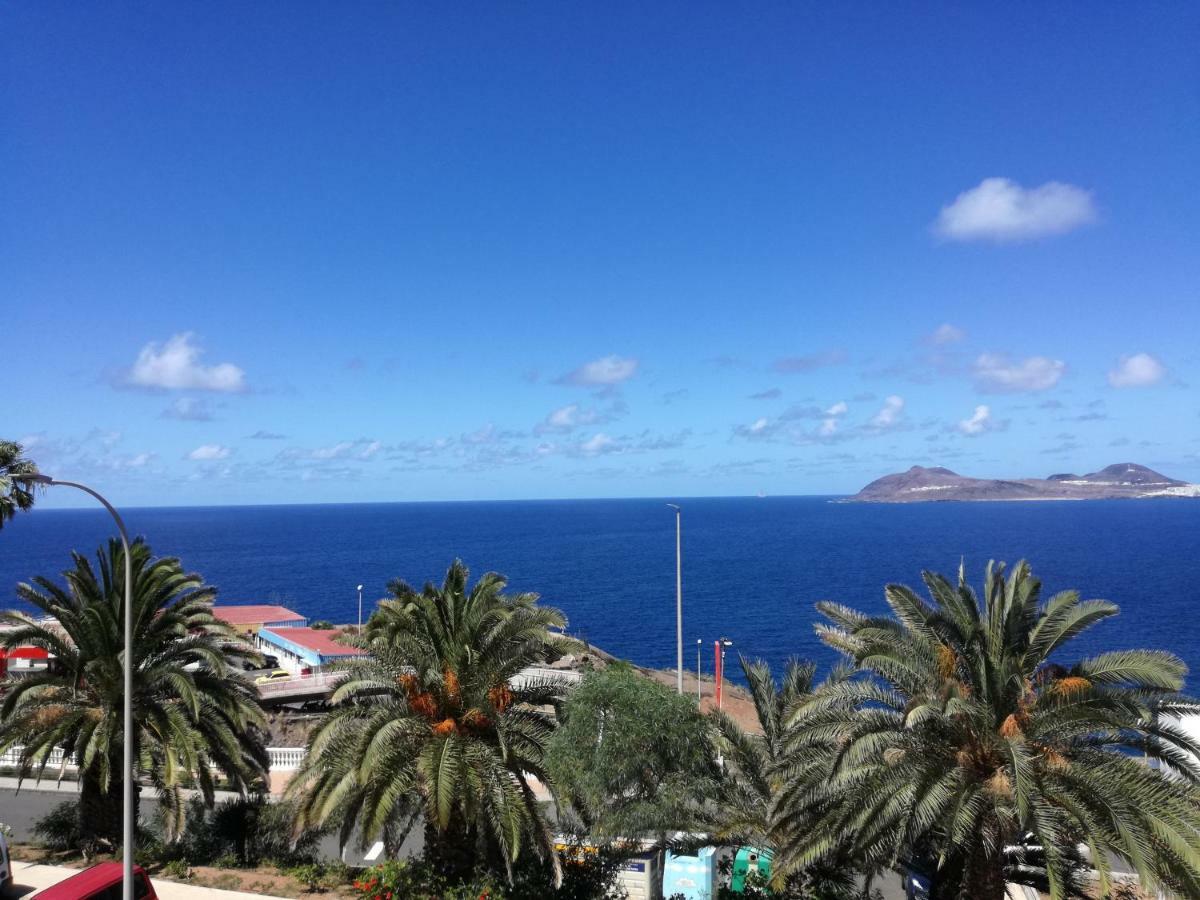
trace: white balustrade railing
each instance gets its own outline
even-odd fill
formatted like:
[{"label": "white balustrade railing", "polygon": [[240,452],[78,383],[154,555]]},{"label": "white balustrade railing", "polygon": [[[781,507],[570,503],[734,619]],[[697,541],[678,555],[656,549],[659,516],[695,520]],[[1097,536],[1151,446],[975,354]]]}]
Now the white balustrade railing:
[{"label": "white balustrade railing", "polygon": [[273,747],[267,749],[269,757],[271,771],[295,770],[299,767],[306,754],[306,748]]},{"label": "white balustrade railing", "polygon": [[261,696],[268,696],[279,694],[293,693],[310,690],[331,690],[348,675],[344,670],[303,676],[298,675],[292,678],[276,680],[255,684]]},{"label": "white balustrade railing", "polygon": [[[269,768],[274,771],[294,770],[299,767],[306,753],[306,749],[301,747],[268,747]],[[21,756],[24,749],[21,745],[16,745],[0,754],[0,768],[16,768],[20,766]],[[47,766],[47,770],[56,770],[62,767],[64,755],[62,749],[55,749],[50,754],[50,760]],[[68,761],[65,767],[68,771],[78,768],[73,761]]]}]

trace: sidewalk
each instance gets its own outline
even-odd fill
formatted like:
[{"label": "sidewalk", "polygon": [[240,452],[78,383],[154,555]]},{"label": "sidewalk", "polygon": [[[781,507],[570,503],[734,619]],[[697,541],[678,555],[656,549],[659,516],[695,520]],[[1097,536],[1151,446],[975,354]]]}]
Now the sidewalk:
[{"label": "sidewalk", "polygon": [[[13,885],[6,897],[27,898],[34,892],[52,886],[81,870],[66,867],[43,865],[13,861]],[[177,883],[153,877],[153,885],[160,900],[290,900],[290,898],[280,898],[237,891],[228,891]]]}]

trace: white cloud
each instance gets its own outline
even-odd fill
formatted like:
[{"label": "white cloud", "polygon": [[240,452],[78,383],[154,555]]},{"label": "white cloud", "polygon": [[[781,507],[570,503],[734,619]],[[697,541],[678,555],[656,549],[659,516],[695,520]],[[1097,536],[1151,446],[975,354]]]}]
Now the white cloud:
[{"label": "white cloud", "polygon": [[125,381],[129,386],[157,389],[199,390],[232,393],[246,390],[243,370],[232,363],[221,363],[207,367],[199,362],[204,350],[193,343],[193,335],[189,332],[174,335],[162,345],[153,342],[144,346]]},{"label": "white cloud", "polygon": [[559,377],[557,383],[586,386],[613,386],[628,380],[635,375],[639,364],[637,359],[614,355],[610,355],[584,364],[571,372]]},{"label": "white cloud", "polygon": [[337,459],[345,457],[355,445],[350,441],[342,441],[330,446],[317,448],[311,451],[311,459],[322,460]]},{"label": "white cloud", "polygon": [[1162,380],[1167,371],[1165,366],[1153,356],[1147,353],[1139,353],[1120,357],[1116,365],[1108,374],[1108,383],[1115,388],[1140,387],[1150,386]]},{"label": "white cloud", "polygon": [[989,428],[991,420],[991,412],[988,405],[978,405],[970,418],[962,420],[958,423],[958,430],[963,434],[972,436],[981,434]]},{"label": "white cloud", "polygon": [[1011,393],[1043,391],[1053,387],[1059,382],[1066,370],[1065,362],[1041,356],[1028,357],[1022,360],[1010,361],[1005,355],[984,353],[978,357],[974,365],[974,376],[978,390],[994,393]]},{"label": "white cloud", "polygon": [[589,410],[582,410],[578,403],[572,403],[551,412],[544,421],[535,427],[535,433],[539,434],[552,433],[567,433],[580,426],[593,423],[595,419],[594,413]]},{"label": "white cloud", "polygon": [[764,417],[761,417],[750,425],[748,429],[749,433],[754,434],[761,434],[767,429],[769,424],[768,419]]},{"label": "white cloud", "polygon": [[848,405],[843,401],[839,401],[825,410],[824,415],[827,417],[822,420],[818,430],[818,436],[824,438],[832,437],[838,431],[839,425],[839,417],[844,416],[848,411]]},{"label": "white cloud", "polygon": [[949,323],[944,323],[927,336],[926,342],[936,345],[944,345],[959,342],[965,339],[966,335],[964,330]]},{"label": "white cloud", "polygon": [[586,456],[592,456],[615,451],[618,447],[617,442],[609,436],[601,432],[588,439],[579,445],[579,452]]},{"label": "white cloud", "polygon": [[895,426],[899,421],[905,405],[904,399],[897,395],[892,395],[885,398],[884,405],[870,421],[870,425],[877,429],[887,429]]},{"label": "white cloud", "polygon": [[213,418],[211,410],[207,402],[201,398],[185,397],[180,397],[172,402],[170,406],[161,413],[161,417],[183,421],[209,421]]},{"label": "white cloud", "polygon": [[231,448],[215,444],[206,444],[198,447],[187,454],[187,459],[197,461],[212,461],[225,459],[229,457],[233,452]]},{"label": "white cloud", "polygon": [[554,434],[567,434],[580,427],[605,424],[620,418],[627,413],[627,405],[617,397],[603,408],[586,408],[575,402],[552,411],[542,422],[537,424],[533,430],[535,435]]},{"label": "white cloud", "polygon": [[1072,185],[1052,181],[1035,188],[1026,189],[1006,178],[986,178],[977,186],[960,194],[950,205],[943,207],[934,226],[935,232],[943,238],[957,241],[990,240],[999,242],[1016,241],[1066,233],[1096,220],[1098,216],[1090,192]]}]

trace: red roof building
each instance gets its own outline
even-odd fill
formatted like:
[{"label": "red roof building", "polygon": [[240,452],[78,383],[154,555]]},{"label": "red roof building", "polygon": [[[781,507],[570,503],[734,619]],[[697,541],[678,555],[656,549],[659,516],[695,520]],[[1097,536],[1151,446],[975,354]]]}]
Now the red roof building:
[{"label": "red roof building", "polygon": [[308,618],[283,606],[262,604],[240,604],[238,605],[213,605],[213,613],[216,618],[232,626],[242,633],[253,635],[265,627],[304,627]]},{"label": "red roof building", "polygon": [[10,675],[17,676],[46,671],[49,664],[50,654],[45,649],[28,646],[20,646],[7,650],[0,648],[0,678]]}]

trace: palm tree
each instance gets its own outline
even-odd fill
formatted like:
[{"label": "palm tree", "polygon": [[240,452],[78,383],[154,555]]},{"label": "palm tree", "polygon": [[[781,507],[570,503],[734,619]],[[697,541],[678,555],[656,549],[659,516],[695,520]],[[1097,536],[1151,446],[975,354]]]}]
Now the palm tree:
[{"label": "palm tree", "polygon": [[[824,640],[855,662],[859,675],[821,688],[793,715],[789,753],[804,776],[790,780],[777,802],[780,826],[784,831],[782,870],[804,866],[840,845],[873,866],[924,862],[933,880],[934,898],[1003,898],[1006,881],[1042,880],[1053,899],[1077,892],[1077,846],[1086,845],[1105,897],[1111,890],[1110,853],[1131,863],[1147,887],[1156,884],[1194,898],[1200,891],[1200,747],[1172,718],[1200,710],[1200,703],[1180,695],[1187,667],[1169,652],[1144,650],[1099,653],[1067,667],[1058,663],[1071,639],[1118,612],[1117,605],[1066,590],[1041,603],[1040,584],[1023,561],[1012,569],[988,564],[982,599],[975,595],[960,570],[956,584],[941,575],[924,573],[928,603],[906,587],[888,584],[885,595],[892,617],[869,616],[830,602],[817,606],[832,623],[818,628]],[[1168,764],[1173,776],[1145,763]]]},{"label": "palm tree", "polygon": [[[211,614],[215,591],[197,575],[184,573],[177,558],[152,559],[150,548],[139,538],[130,548],[133,575],[134,755],[139,775],[156,787],[171,839],[182,829],[185,810],[183,787],[193,782],[211,806],[217,769],[233,788],[245,794],[265,773],[269,762],[260,736],[264,721],[255,688],[241,672],[241,661],[255,657],[253,649]],[[74,567],[64,572],[65,588],[42,576],[17,586],[17,596],[49,617],[39,620],[20,612],[0,612],[0,624],[14,626],[0,632],[0,647],[30,645],[50,651],[56,662],[49,672],[10,681],[0,709],[0,751],[21,744],[20,777],[44,778],[54,748],[79,767],[80,823],[85,850],[120,843],[124,782],[122,763],[124,556],[119,540],[97,553],[98,572],[83,554],[73,553]]]},{"label": "palm tree", "polygon": [[566,644],[548,630],[566,625],[561,611],[536,605],[536,594],[504,595],[505,578],[488,572],[468,590],[468,569],[456,559],[440,588],[429,583],[419,592],[400,580],[388,585],[394,599],[384,601],[368,623],[361,644],[372,652],[370,659],[350,663],[348,678],[335,692],[332,711],[311,737],[307,757],[288,789],[301,800],[296,832],[340,822],[343,845],[357,826],[364,844],[381,838],[391,854],[418,818],[424,818],[427,853],[447,875],[461,876],[477,865],[503,864],[507,875],[526,845],[558,869],[551,831],[530,785],[530,775],[550,786],[544,767],[545,744],[555,725],[545,707],[562,699],[561,683],[514,680],[524,667],[558,658]]},{"label": "palm tree", "polygon": [[32,507],[35,499],[32,487],[27,483],[16,480],[16,476],[35,474],[38,469],[33,462],[23,457],[23,447],[15,442],[0,440],[0,529],[4,526],[5,522],[13,518],[18,510],[24,511]]},{"label": "palm tree", "polygon": [[[814,696],[815,664],[793,658],[787,662],[781,682],[776,682],[768,664],[761,660],[750,661],[741,656],[740,663],[754,704],[759,733],[745,732],[726,712],[713,713],[718,751],[723,761],[724,773],[715,805],[709,805],[710,831],[723,840],[756,846],[775,852],[786,842],[786,833],[776,819],[776,799],[787,780],[802,777],[788,751],[794,728],[792,721],[799,709]],[[823,858],[803,869],[788,873],[785,897],[856,897],[853,864],[843,858]],[[831,675],[831,684],[847,674],[840,668]]]}]

